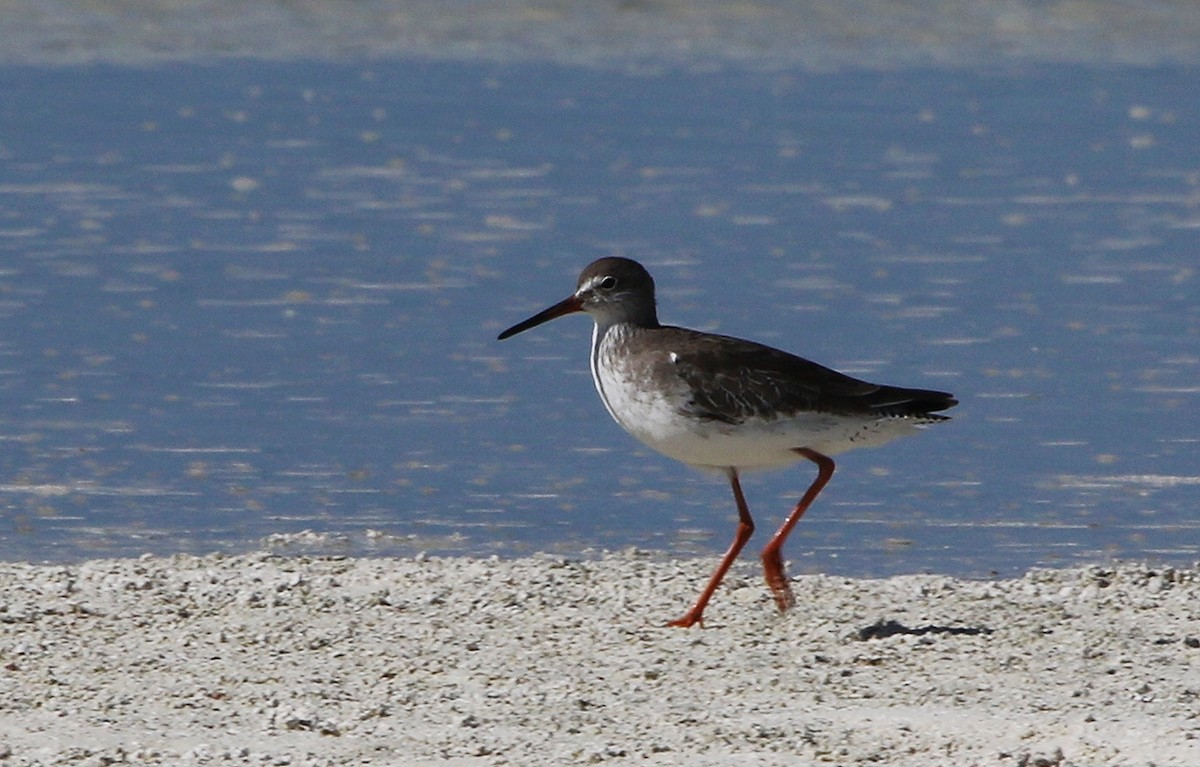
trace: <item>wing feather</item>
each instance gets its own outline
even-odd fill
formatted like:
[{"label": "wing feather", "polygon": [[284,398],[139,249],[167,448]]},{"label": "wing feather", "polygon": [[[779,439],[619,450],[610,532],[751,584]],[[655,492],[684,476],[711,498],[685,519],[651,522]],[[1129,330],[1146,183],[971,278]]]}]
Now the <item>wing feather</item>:
[{"label": "wing feather", "polygon": [[958,404],[951,394],[938,391],[887,386],[863,381],[783,351],[750,341],[672,327],[687,338],[669,358],[673,369],[690,394],[689,401],[681,408],[691,416],[735,424],[750,418],[770,419],[803,411],[883,417],[918,417],[930,420],[940,420],[946,417],[932,414]]}]

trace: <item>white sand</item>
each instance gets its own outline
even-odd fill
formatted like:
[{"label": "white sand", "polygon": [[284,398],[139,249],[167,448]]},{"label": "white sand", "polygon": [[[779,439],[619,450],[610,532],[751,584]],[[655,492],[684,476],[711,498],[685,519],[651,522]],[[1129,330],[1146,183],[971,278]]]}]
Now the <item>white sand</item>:
[{"label": "white sand", "polygon": [[974,582],[925,575],[867,581],[807,575],[796,580],[800,609],[780,617],[750,562],[736,568],[711,604],[705,629],[668,629],[659,624],[683,612],[714,564],[708,560],[675,562],[628,552],[587,563],[539,557],[516,560],[308,560],[267,556],[101,560],[70,567],[0,564],[0,765],[209,764],[565,765],[590,763],[688,765],[865,764],[888,765],[1200,765],[1200,572],[1130,566],[1033,572],[1018,581]]}]

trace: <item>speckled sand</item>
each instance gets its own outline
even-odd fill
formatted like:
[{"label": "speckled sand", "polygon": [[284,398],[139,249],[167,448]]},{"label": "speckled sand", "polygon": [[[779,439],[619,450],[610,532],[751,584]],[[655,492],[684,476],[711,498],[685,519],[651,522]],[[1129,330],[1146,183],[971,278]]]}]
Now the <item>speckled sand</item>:
[{"label": "speckled sand", "polygon": [[1200,572],[1127,566],[1033,572],[1018,580],[978,582],[926,575],[864,580],[805,575],[795,582],[800,609],[780,617],[751,562],[739,564],[711,604],[705,629],[681,630],[660,625],[684,610],[713,564],[628,552],[593,561],[426,559],[304,559],[257,555],[100,560],[71,567],[0,564],[0,765],[211,764],[563,765],[588,763],[685,765],[796,764],[957,765],[1200,765]]}]

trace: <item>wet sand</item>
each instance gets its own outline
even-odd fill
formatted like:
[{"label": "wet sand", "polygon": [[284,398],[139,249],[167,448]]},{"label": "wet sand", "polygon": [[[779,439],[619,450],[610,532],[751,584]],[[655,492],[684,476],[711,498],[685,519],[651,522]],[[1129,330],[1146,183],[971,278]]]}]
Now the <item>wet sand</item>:
[{"label": "wet sand", "polygon": [[874,580],[807,575],[794,579],[799,609],[779,616],[751,561],[739,564],[712,602],[704,629],[671,629],[661,624],[686,609],[713,565],[709,560],[676,561],[632,550],[589,561],[536,557],[520,559],[308,559],[258,555],[95,560],[72,566],[0,564],[0,765],[241,764],[563,765],[589,763],[679,765],[781,764],[1200,765],[1200,571],[1126,565],[1033,571],[1016,580],[974,581],[923,575]]}]

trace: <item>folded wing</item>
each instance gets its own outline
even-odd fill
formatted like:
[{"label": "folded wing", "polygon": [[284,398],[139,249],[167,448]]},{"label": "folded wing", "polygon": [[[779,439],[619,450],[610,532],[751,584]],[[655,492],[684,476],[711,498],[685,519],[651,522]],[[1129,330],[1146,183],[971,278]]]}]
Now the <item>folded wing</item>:
[{"label": "folded wing", "polygon": [[860,380],[780,350],[745,340],[678,329],[690,338],[679,347],[687,351],[671,355],[670,364],[691,395],[682,409],[691,416],[737,424],[749,419],[771,420],[804,411],[889,418],[915,418],[923,420],[943,420],[947,417],[934,414],[957,404],[957,400],[947,392],[880,385]]}]

